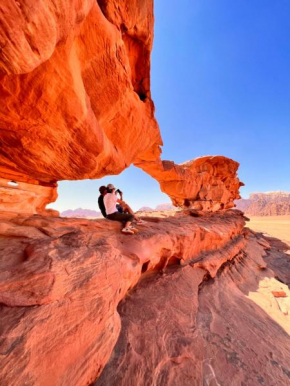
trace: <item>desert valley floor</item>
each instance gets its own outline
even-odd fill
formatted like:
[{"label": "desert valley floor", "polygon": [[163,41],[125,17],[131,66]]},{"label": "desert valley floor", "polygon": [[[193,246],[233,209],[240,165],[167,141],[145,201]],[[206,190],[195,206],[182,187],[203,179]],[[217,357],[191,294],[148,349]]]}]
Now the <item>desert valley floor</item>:
[{"label": "desert valley floor", "polygon": [[268,216],[258,217],[250,217],[250,222],[248,222],[248,226],[255,231],[264,233],[268,235],[279,239],[285,242],[290,246],[290,216]]}]

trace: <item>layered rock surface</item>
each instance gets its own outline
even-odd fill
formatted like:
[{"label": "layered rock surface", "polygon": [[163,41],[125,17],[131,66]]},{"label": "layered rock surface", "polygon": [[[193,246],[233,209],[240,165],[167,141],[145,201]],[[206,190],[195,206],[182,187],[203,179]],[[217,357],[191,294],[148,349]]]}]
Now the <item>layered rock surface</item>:
[{"label": "layered rock surface", "polygon": [[[142,273],[165,269],[166,265],[195,258],[198,270],[206,275],[208,269],[214,275],[221,262],[215,257],[211,256],[210,252],[218,248],[233,250],[243,242],[244,238],[241,234],[244,223],[242,216],[231,213],[212,217],[196,218],[188,216],[171,217],[167,219],[148,219],[139,234],[132,236],[121,235],[119,224],[105,220],[86,220],[51,218],[38,216],[26,217],[19,215],[7,221],[7,216],[2,215],[0,226],[1,264],[0,287],[1,317],[1,384],[23,385],[28,379],[31,385],[84,385],[95,380],[105,365],[117,340],[120,329],[120,319],[117,309],[118,304],[138,281]],[[233,257],[230,252],[221,261]],[[202,252],[207,254],[202,258]]]},{"label": "layered rock surface", "polygon": [[[0,276],[1,328],[1,384],[23,385],[28,382],[32,385],[85,385],[93,382],[102,374],[97,383],[102,385],[123,384],[196,384],[218,382],[234,377],[235,383],[256,384],[258,379],[278,379],[280,385],[286,385],[289,380],[289,337],[285,331],[289,317],[286,313],[290,292],[277,280],[271,289],[277,293],[285,292],[283,313],[279,308],[276,315],[266,314],[260,301],[265,295],[259,297],[256,293],[261,282],[274,279],[274,274],[261,257],[269,246],[267,242],[243,230],[244,220],[240,213],[229,211],[225,213],[209,214],[199,218],[182,213],[164,219],[147,217],[138,234],[131,236],[120,234],[120,224],[104,220],[63,219],[50,217],[1,214],[0,231],[1,272]],[[267,333],[267,344],[262,340]],[[109,360],[108,368],[102,371]]]},{"label": "layered rock surface", "polygon": [[[219,265],[219,272],[215,279],[211,277],[205,280],[205,272],[194,264],[194,260],[182,269],[171,268],[163,275],[156,274],[143,279],[120,304],[118,308],[122,322],[121,333],[108,364],[94,386],[123,385],[170,385],[174,386],[227,385],[288,385],[290,380],[290,289],[275,278],[277,274],[270,269],[262,258],[265,254],[264,249],[272,246],[251,234],[244,246],[224,265]],[[277,271],[289,276],[290,272],[289,265],[284,272],[286,257],[286,253],[276,265]],[[278,253],[275,247],[270,252],[274,261]]]},{"label": "layered rock surface", "polygon": [[55,215],[53,216],[59,215],[57,211],[50,209],[46,209],[46,204],[56,201],[58,196],[57,191],[57,184],[44,184],[46,183],[38,184],[31,184],[12,181],[0,178],[0,212],[10,212],[26,214],[31,213],[29,214]]},{"label": "layered rock surface", "polygon": [[234,199],[239,198],[239,181],[236,175],[238,163],[224,157],[206,157],[177,166],[172,161],[160,161],[160,155],[162,142],[158,125],[154,116],[154,106],[150,96],[150,59],[153,35],[153,0],[144,1],[88,0],[82,2],[62,0],[41,2],[3,0],[0,6],[0,93],[2,102],[0,108],[0,177],[37,185],[46,183],[53,184],[57,181],[96,178],[119,173],[133,163],[158,180],[162,190],[170,196],[174,205],[186,207],[191,206],[201,210],[214,210],[232,207]]}]

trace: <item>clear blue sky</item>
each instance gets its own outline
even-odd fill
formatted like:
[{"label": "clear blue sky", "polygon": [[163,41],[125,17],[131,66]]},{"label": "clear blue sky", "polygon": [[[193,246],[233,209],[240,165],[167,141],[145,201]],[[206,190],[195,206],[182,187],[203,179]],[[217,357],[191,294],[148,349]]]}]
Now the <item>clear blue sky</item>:
[{"label": "clear blue sky", "polygon": [[[204,155],[224,155],[240,162],[239,177],[247,185],[240,191],[245,198],[253,191],[290,190],[290,0],[183,0],[179,2],[160,0],[155,0],[155,36],[152,57],[151,80],[152,95],[156,108],[156,113],[164,143],[162,158],[172,160],[178,163]],[[119,176],[107,177],[101,180],[89,181],[59,182],[59,200],[51,206],[59,210],[72,209],[79,207],[97,209],[96,203],[99,185],[111,182],[125,191],[125,199],[136,209],[144,205],[154,207],[159,203],[170,202],[169,198],[160,192],[158,183],[138,169],[131,167]]]}]

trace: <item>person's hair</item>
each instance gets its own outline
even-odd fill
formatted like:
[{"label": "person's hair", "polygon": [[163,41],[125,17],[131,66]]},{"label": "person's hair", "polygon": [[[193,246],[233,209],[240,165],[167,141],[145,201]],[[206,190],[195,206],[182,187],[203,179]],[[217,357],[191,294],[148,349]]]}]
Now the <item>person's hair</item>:
[{"label": "person's hair", "polygon": [[112,189],[106,188],[107,192],[108,193],[112,193],[114,189]]},{"label": "person's hair", "polygon": [[99,188],[99,192],[102,194],[107,190],[106,186],[102,186]]}]

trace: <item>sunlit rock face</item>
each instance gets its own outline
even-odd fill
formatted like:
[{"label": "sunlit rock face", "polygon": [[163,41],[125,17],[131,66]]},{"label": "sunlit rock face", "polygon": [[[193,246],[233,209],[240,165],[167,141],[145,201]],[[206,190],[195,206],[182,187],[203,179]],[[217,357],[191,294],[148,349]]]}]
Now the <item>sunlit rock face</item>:
[{"label": "sunlit rock face", "polygon": [[0,38],[3,43],[0,56],[1,85],[0,89],[1,101],[1,144],[0,167],[10,178],[17,172],[26,177],[48,182],[65,179],[70,180],[101,177],[105,175],[119,173],[132,163],[138,154],[155,159],[160,155],[159,147],[162,143],[158,126],[154,117],[154,107],[150,97],[149,74],[153,32],[153,1],[120,3],[112,1],[100,1],[100,5],[94,0],[72,2],[63,0],[39,2],[29,1],[13,2],[6,0],[0,4]]},{"label": "sunlit rock face", "polygon": [[148,163],[142,162],[135,165],[140,167],[160,182],[161,191],[169,195],[174,205],[185,208],[190,207],[199,211],[216,211],[222,209],[228,209],[235,206],[233,202],[236,197],[239,197],[239,188],[244,184],[237,178],[238,163],[228,158],[221,156],[206,156],[177,165],[170,161],[161,161]]},{"label": "sunlit rock face", "polygon": [[1,123],[0,136],[0,177],[34,184],[53,183],[59,180],[74,180],[100,177],[119,173],[133,163],[158,180],[162,190],[170,196],[174,205],[204,210],[215,210],[232,207],[232,200],[238,198],[239,182],[236,177],[237,163],[224,157],[206,157],[178,166],[172,162],[160,160],[160,147],[162,143],[159,128],[154,116],[154,106],[150,96],[150,58],[153,36],[153,0],[140,1],[134,0],[122,2],[113,0],[59,1],[13,1],[3,0],[0,6],[0,37],[2,44],[0,54],[1,99],[0,116]]}]

